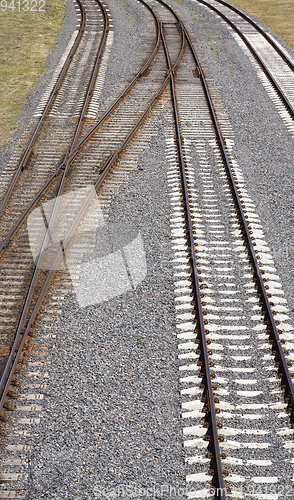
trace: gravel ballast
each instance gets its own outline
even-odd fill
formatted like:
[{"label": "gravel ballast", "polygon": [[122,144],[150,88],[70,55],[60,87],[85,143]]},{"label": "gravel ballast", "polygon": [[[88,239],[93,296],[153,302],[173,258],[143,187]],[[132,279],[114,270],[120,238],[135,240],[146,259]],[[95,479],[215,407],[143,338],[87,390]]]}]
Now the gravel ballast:
[{"label": "gravel ballast", "polygon": [[[170,216],[165,145],[170,108],[164,105],[151,120],[154,133],[137,162],[137,168],[113,198],[107,217],[108,222],[128,223],[134,225],[142,235],[147,266],[146,278],[133,290],[100,304],[80,307],[72,287],[59,305],[58,319],[49,321],[36,327],[39,336],[34,341],[36,350],[32,354],[28,371],[41,371],[32,364],[40,362],[39,351],[46,351],[47,370],[46,388],[34,391],[45,395],[40,410],[41,423],[33,427],[28,435],[16,437],[19,416],[12,412],[12,423],[5,443],[24,443],[29,446],[27,478],[16,483],[20,489],[26,488],[25,499],[36,500],[40,498],[81,500],[99,498],[185,499],[185,477],[188,472],[183,445],[179,384],[179,369],[174,290],[173,250],[169,222]],[[289,316],[294,320],[293,267],[293,176],[294,138],[288,130],[257,76],[254,68],[226,27],[216,16],[194,1],[187,0],[185,4],[169,1],[188,28],[213,95],[218,95],[217,113],[226,113],[234,139],[233,154],[242,170],[248,192],[256,207],[290,309]],[[140,38],[147,38],[153,22],[139,2],[107,2],[114,24],[114,38],[102,91],[100,96],[102,107],[117,96],[140,67],[145,54]],[[0,157],[0,167],[5,165],[34,112],[76,24],[76,17],[72,2],[68,0],[67,11],[58,42],[50,57],[48,71],[31,94],[19,119],[18,131]],[[21,394],[31,393],[30,382],[40,383],[39,376],[25,377]],[[293,51],[281,41],[294,58]],[[45,338],[48,333],[54,338]]]}]

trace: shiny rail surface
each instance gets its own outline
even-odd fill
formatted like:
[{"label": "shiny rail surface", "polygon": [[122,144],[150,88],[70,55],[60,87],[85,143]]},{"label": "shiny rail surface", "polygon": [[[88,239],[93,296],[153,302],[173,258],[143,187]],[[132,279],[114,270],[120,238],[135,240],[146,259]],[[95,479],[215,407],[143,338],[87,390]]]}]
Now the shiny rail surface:
[{"label": "shiny rail surface", "polygon": [[[25,355],[24,350],[28,341],[28,336],[35,320],[52,279],[56,270],[57,263],[61,258],[65,245],[69,239],[89,204],[93,195],[101,185],[121,153],[137,131],[144,120],[148,115],[153,104],[158,100],[168,83],[170,77],[169,72],[162,85],[148,105],[144,112],[119,147],[106,161],[100,170],[101,172],[91,192],[85,201],[62,244],[50,271],[40,292],[36,300],[36,304],[33,306],[33,296],[36,284],[39,278],[39,271],[43,256],[42,251],[40,253],[25,301],[12,348],[1,379],[0,384],[1,397],[0,404],[0,418],[5,418],[4,409],[12,410],[13,406],[8,401],[10,387],[14,380],[14,374],[18,369],[18,365]],[[87,135],[88,139],[128,92],[150,64],[154,58],[158,47],[158,39],[160,35],[158,28],[159,24],[154,13],[152,13],[156,22],[157,30],[157,38],[155,46],[151,55],[146,63],[127,88],[114,103],[104,116]],[[78,133],[76,133],[69,156],[58,170],[75,157],[79,145],[75,147],[75,144],[78,137]],[[42,246],[44,248],[47,240],[50,236],[51,226],[53,222],[55,209],[54,208]],[[175,62],[174,67],[179,63],[180,55]],[[33,307],[32,313],[29,316],[29,309]],[[151,10],[142,0],[141,3]],[[81,129],[78,125],[77,132]],[[6,245],[2,245],[3,250]],[[64,174],[63,179],[67,178]],[[91,93],[89,89],[88,96]],[[85,140],[80,141],[83,144]],[[82,122],[82,116],[80,122]]]},{"label": "shiny rail surface", "polygon": [[[214,6],[204,0],[197,0],[199,3],[204,5],[219,15],[239,36],[248,48],[260,66],[277,93],[279,97],[282,101],[284,105],[292,119],[294,119],[294,109],[288,98],[286,96],[281,87],[268,69],[266,64],[264,63],[262,59],[257,53],[253,46],[239,28],[222,12]],[[276,44],[273,43],[272,46],[276,51]],[[293,66],[294,65],[290,64],[290,67],[293,71]],[[263,31],[261,28],[257,31],[261,32]],[[230,5],[223,4],[230,8]],[[280,56],[280,51],[277,51],[279,54]]]},{"label": "shiny rail surface", "polygon": [[235,12],[250,24],[260,33],[282,58],[286,63],[290,69],[294,72],[294,65],[292,62],[284,52],[280,48],[272,38],[268,36],[268,34],[254,21],[248,16],[235,6],[229,3],[224,0],[215,0],[216,2],[225,6]]},{"label": "shiny rail surface", "polygon": [[[58,174],[62,172],[62,178],[38,259],[34,271],[18,325],[13,345],[6,365],[0,381],[0,418],[6,419],[5,410],[12,410],[9,393],[20,363],[24,358],[25,350],[35,322],[67,245],[91,203],[93,197],[103,185],[110,173],[114,170],[119,157],[133,138],[166,88],[170,84],[175,133],[183,196],[188,245],[190,250],[189,257],[191,268],[192,291],[195,304],[195,326],[197,350],[202,379],[203,399],[205,403],[204,422],[206,430],[208,456],[210,460],[210,473],[216,499],[225,500],[226,491],[224,478],[228,472],[222,468],[222,454],[218,443],[224,439],[219,433],[221,426],[217,418],[216,399],[214,393],[216,388],[213,382],[212,363],[209,358],[206,324],[201,301],[202,297],[197,268],[195,230],[190,205],[189,188],[185,172],[186,164],[181,133],[180,115],[177,102],[176,87],[176,71],[186,48],[191,53],[202,85],[219,149],[231,188],[239,223],[247,249],[249,258],[254,270],[254,277],[268,332],[270,341],[290,414],[293,422],[294,404],[294,389],[282,345],[279,338],[279,332],[271,310],[270,295],[266,290],[266,286],[258,264],[259,256],[254,247],[246,214],[243,209],[234,170],[231,166],[206,80],[188,32],[176,12],[162,0],[157,0],[158,4],[167,9],[174,17],[178,25],[181,45],[175,61],[171,62],[169,44],[164,32],[163,25],[154,9],[143,0],[139,1],[150,11],[154,19],[157,32],[155,45],[152,53],[142,68],[131,82],[99,120],[82,139],[80,135],[87,105],[99,65],[99,59],[105,38],[101,42],[99,52],[80,118],[67,156],[50,179],[39,192],[17,223],[0,248],[0,254],[12,239],[16,231],[26,219]],[[95,182],[62,242],[55,258],[36,295],[37,284],[40,280],[40,271],[45,250],[53,225],[59,202],[71,163],[75,160],[78,154],[127,95],[153,61],[159,47],[160,39],[166,60],[167,71],[163,82],[150,101],[144,111],[115,151],[108,156],[100,167],[99,174]],[[205,0],[198,1],[212,8]],[[289,112],[294,113],[290,104]],[[105,27],[108,22],[105,16]],[[226,2],[219,1],[227,6]]]},{"label": "shiny rail surface", "polygon": [[78,47],[85,29],[85,10],[80,0],[76,0],[80,8],[81,16],[80,28],[72,48],[65,62],[48,100],[44,110],[39,120],[39,122],[25,151],[15,173],[8,189],[0,207],[0,219],[4,211],[10,198],[14,188],[23,170],[26,166],[32,154],[34,145],[38,134],[39,133],[44,121],[48,114],[58,94],[60,87],[69,68],[72,59]]}]

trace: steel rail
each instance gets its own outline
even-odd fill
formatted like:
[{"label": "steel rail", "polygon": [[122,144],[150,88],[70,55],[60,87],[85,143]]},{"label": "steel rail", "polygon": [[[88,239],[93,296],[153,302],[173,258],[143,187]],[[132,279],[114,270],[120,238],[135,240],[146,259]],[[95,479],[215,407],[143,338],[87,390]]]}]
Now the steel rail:
[{"label": "steel rail", "polygon": [[[81,131],[81,127],[89,104],[90,98],[93,92],[93,88],[95,83],[99,66],[101,62],[102,51],[103,51],[105,46],[107,34],[109,30],[109,23],[106,11],[104,6],[100,0],[95,0],[99,6],[102,12],[103,18],[103,32],[102,37],[100,41],[99,47],[91,77],[84,100],[83,106],[71,145],[68,157],[69,157],[74,149],[74,146],[78,138]],[[66,170],[68,163],[68,158],[64,169]]]},{"label": "steel rail", "polygon": [[232,21],[224,14],[214,6],[210,4],[204,0],[196,0],[200,3],[206,6],[215,12],[230,25],[233,30],[239,35],[242,40],[246,45],[252,54],[259,64],[281,99],[292,119],[294,119],[294,110],[291,104],[283,92],[281,88],[264,63],[255,50],[252,45],[247,39],[246,37]]},{"label": "steel rail", "polygon": [[151,54],[143,66],[124,90],[99,120],[72,150],[53,174],[37,194],[25,211],[23,213],[0,247],[0,255],[7,245],[15,233],[25,221],[43,194],[45,194],[58,174],[60,174],[64,169],[66,164],[70,165],[77,155],[82,147],[84,147],[98,129],[116,108],[120,102],[130,91],[137,81],[145,72],[147,70],[154,59],[159,48],[160,34],[159,22],[149,5],[143,0],[139,1],[150,10],[155,20],[156,26],[156,42]]},{"label": "steel rail", "polygon": [[294,72],[294,65],[293,63],[288,57],[280,48],[276,43],[266,32],[263,28],[262,28],[254,21],[248,16],[235,6],[230,4],[224,0],[215,0],[216,2],[221,4],[238,14],[256,29],[272,46],[281,57],[291,70]]},{"label": "steel rail", "polygon": [[292,381],[288,366],[291,366],[291,363],[286,361],[279,335],[282,331],[278,332],[274,318],[271,309],[271,305],[269,301],[271,294],[267,293],[260,269],[258,263],[259,257],[254,248],[255,244],[252,242],[247,221],[248,216],[244,213],[233,173],[226,151],[224,141],[218,123],[216,115],[209,92],[204,73],[198,60],[188,33],[184,27],[185,36],[191,50],[195,62],[197,66],[212,120],[220,150],[229,179],[236,207],[244,237],[248,249],[249,257],[253,266],[254,271],[254,275],[259,292],[261,301],[264,309],[265,320],[270,332],[270,339],[272,343],[272,349],[279,365],[279,375],[281,379],[282,385],[285,390],[285,398],[288,403],[288,408],[292,415],[291,418],[294,419],[294,390]]},{"label": "steel rail", "polygon": [[[263,278],[258,263],[259,259],[254,249],[255,244],[252,242],[247,221],[248,216],[244,214],[238,190],[226,151],[225,145],[208,88],[206,81],[205,76],[197,57],[192,43],[185,26],[182,24],[186,39],[189,46],[199,74],[213,124],[217,140],[224,163],[225,167],[227,171],[241,226],[247,246],[249,257],[253,266],[255,280],[259,293],[267,326],[270,333],[270,340],[272,344],[272,350],[278,364],[279,375],[281,379],[282,386],[285,391],[285,400],[288,404],[288,410],[291,415],[292,422],[294,422],[294,389],[290,373],[288,367],[292,364],[286,361],[279,335],[282,331],[278,332],[274,318],[271,309],[271,305],[269,301],[271,294],[267,294]],[[177,20],[181,22],[178,16],[174,13]],[[163,4],[163,0],[156,0]],[[168,5],[169,10],[173,11]]]},{"label": "steel rail", "polygon": [[[173,70],[172,72],[169,53],[164,34],[161,28],[161,34],[168,66],[171,74],[170,82],[173,108],[178,153],[184,198],[186,221],[188,232],[189,246],[191,254],[191,258],[193,283],[193,290],[197,305],[198,325],[200,332],[201,341],[199,345],[202,352],[201,357],[204,363],[204,368],[205,372],[203,378],[205,385],[204,392],[206,399],[207,411],[206,415],[209,425],[207,435],[210,437],[209,444],[211,448],[212,456],[213,484],[216,489],[215,498],[225,500],[225,491],[219,443],[218,431],[213,390],[213,386],[208,353],[200,293],[200,289],[197,268],[194,237],[193,232],[193,226],[190,208],[188,190],[185,169],[185,165],[180,128],[179,116]],[[180,21],[183,43],[185,38],[185,33],[181,21]]]},{"label": "steel rail", "polygon": [[46,105],[41,117],[30,141],[19,164],[4,198],[2,203],[0,207],[0,217],[2,216],[6,206],[10,198],[13,191],[14,187],[22,172],[30,158],[32,151],[33,146],[37,137],[39,131],[56,97],[60,87],[66,74],[73,56],[74,55],[81,40],[85,27],[85,23],[86,17],[85,10],[80,0],[76,0],[79,6],[81,13],[81,17],[80,28],[76,38],[73,46],[65,62],[59,75],[58,79],[53,88],[49,97]]},{"label": "steel rail", "polygon": [[[56,196],[48,224],[48,228],[43,242],[37,263],[33,275],[27,294],[18,325],[18,330],[22,331],[24,327],[29,309],[31,305],[32,299],[39,276],[42,264],[43,253],[48,243],[48,239],[50,238],[50,233],[58,206],[60,198],[63,192],[66,178],[69,167],[69,162],[67,158],[62,174],[62,177],[59,184],[57,196]],[[94,66],[91,77],[84,100],[82,109],[75,132],[69,153],[70,155],[74,149],[74,145],[79,136],[86,111],[87,110],[95,82],[98,68],[101,60],[101,55],[105,45],[108,28],[108,18],[105,9],[100,0],[96,0],[102,11],[104,19],[104,23],[103,34],[101,39],[96,57]]]},{"label": "steel rail", "polygon": [[[24,348],[26,344],[28,335],[33,325],[51,282],[54,276],[66,245],[73,234],[76,227],[87,208],[95,192],[102,184],[114,163],[137,131],[140,126],[149,113],[151,108],[158,99],[166,87],[170,78],[169,71],[163,83],[144,111],[141,116],[115,153],[109,157],[103,166],[102,171],[80,210],[78,214],[61,245],[58,253],[44,283],[29,319],[23,330],[18,326],[13,345],[10,352],[9,356],[0,381],[0,417],[4,411],[4,406],[8,398],[8,392]],[[178,63],[181,55],[180,53],[172,69],[174,69]],[[45,238],[51,229],[49,224]],[[39,262],[42,257],[41,253],[37,262]],[[24,308],[28,309],[25,302]]]}]

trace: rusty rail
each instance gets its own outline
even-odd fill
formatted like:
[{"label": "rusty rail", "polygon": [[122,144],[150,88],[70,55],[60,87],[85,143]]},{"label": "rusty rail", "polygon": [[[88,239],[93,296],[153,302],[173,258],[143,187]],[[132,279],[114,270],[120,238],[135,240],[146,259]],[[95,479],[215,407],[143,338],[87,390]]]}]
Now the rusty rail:
[{"label": "rusty rail", "polygon": [[279,335],[283,331],[278,331],[276,325],[271,309],[270,299],[272,294],[267,293],[260,269],[258,263],[259,258],[258,254],[255,250],[249,231],[247,217],[244,213],[235,180],[233,170],[230,165],[223,138],[218,124],[216,115],[205,78],[191,41],[186,29],[184,27],[185,36],[191,50],[196,65],[198,69],[207,102],[214,127],[216,136],[227,172],[240,222],[241,227],[248,250],[249,257],[254,269],[254,276],[258,289],[264,312],[266,324],[270,333],[270,341],[272,345],[272,351],[275,356],[279,373],[279,377],[281,378],[282,386],[285,391],[285,399],[288,404],[288,410],[291,415],[292,422],[294,422],[294,390],[291,376],[288,367],[292,364],[286,361]]},{"label": "rusty rail", "polygon": [[[225,500],[225,490],[221,460],[221,454],[219,446],[218,424],[216,416],[212,377],[208,353],[205,328],[201,302],[200,289],[197,269],[194,237],[193,232],[193,228],[185,170],[185,165],[180,128],[180,123],[173,72],[171,68],[169,53],[164,34],[161,33],[167,62],[171,75],[170,82],[173,108],[176,138],[184,199],[185,212],[190,252],[190,258],[192,270],[193,287],[193,291],[197,308],[197,329],[200,333],[199,348],[201,351],[200,360],[202,364],[203,390],[206,406],[207,435],[209,438],[209,450],[212,456],[211,461],[211,470],[213,475],[212,482],[215,489],[215,497],[221,500]],[[175,16],[180,25],[181,29],[183,44],[185,39],[185,31],[183,26],[177,15],[167,6]],[[157,0],[164,5],[166,5],[161,0]]]},{"label": "rusty rail", "polygon": [[69,166],[76,157],[80,151],[87,143],[98,129],[116,108],[124,97],[128,94],[138,80],[150,66],[155,57],[159,47],[160,35],[159,23],[151,8],[149,6],[144,0],[140,0],[143,5],[145,5],[152,14],[154,18],[156,26],[156,42],[151,54],[143,66],[124,90],[104,114],[76,146],[74,146],[76,140],[73,141],[71,151],[54,173],[37,194],[25,211],[23,213],[0,247],[0,255],[7,245],[15,233],[25,221],[37,203],[50,187],[55,178],[67,167]]},{"label": "rusty rail", "polygon": [[224,0],[215,0],[216,2],[221,4],[233,11],[239,15],[255,28],[271,45],[284,61],[293,72],[294,72],[294,65],[292,62],[269,35],[254,21],[248,16],[239,9],[233,5],[230,4]]},{"label": "rusty rail", "polygon": [[294,110],[291,104],[283,92],[281,88],[266,66],[244,34],[241,31],[229,18],[215,7],[204,0],[196,0],[200,3],[204,5],[218,14],[221,18],[225,20],[233,30],[237,33],[248,48],[264,72],[278,94],[290,115],[293,120],[294,118]]},{"label": "rusty rail", "polygon": [[[32,278],[30,288],[23,308],[23,312],[19,323],[12,348],[0,381],[0,418],[3,417],[5,405],[7,405],[9,396],[8,395],[18,364],[22,357],[24,348],[26,345],[30,331],[33,325],[55,273],[64,250],[65,246],[69,241],[73,234],[75,229],[86,210],[95,192],[102,184],[109,172],[120,155],[148,115],[153,105],[159,98],[166,87],[170,78],[169,71],[162,85],[150,102],[135,125],[129,133],[115,153],[108,158],[102,167],[102,171],[80,210],[78,214],[61,245],[58,253],[38,297],[32,312],[29,318],[27,313],[32,303],[32,293],[29,291],[34,288],[37,274],[37,270],[42,258],[42,250],[40,253],[34,274]],[[52,219],[51,217],[42,247],[44,247],[45,240],[49,235]],[[180,53],[173,67],[173,70],[178,63],[180,58]],[[144,0],[139,1],[145,4]]]},{"label": "rusty rail", "polygon": [[81,17],[80,28],[72,48],[63,66],[56,83],[49,97],[46,105],[41,117],[30,141],[25,151],[14,175],[0,208],[0,219],[10,198],[16,183],[29,160],[33,150],[33,146],[44,120],[48,114],[54,102],[70,64],[72,58],[75,53],[80,42],[85,28],[85,21],[86,19],[85,10],[80,0],[76,0],[79,6],[81,13]]}]

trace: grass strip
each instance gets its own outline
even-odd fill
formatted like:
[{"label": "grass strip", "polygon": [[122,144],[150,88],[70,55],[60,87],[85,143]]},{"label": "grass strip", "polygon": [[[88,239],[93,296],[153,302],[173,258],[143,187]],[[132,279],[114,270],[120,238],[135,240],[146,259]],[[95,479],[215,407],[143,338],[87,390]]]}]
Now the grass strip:
[{"label": "grass strip", "polygon": [[17,118],[24,105],[31,90],[46,71],[46,62],[53,46],[56,42],[64,16],[64,1],[52,0],[1,0],[0,5],[0,132],[0,150],[2,150],[6,142],[17,127]]},{"label": "grass strip", "polygon": [[236,6],[244,9],[263,21],[269,28],[283,39],[294,49],[294,4],[293,0],[234,0],[233,2]]}]

